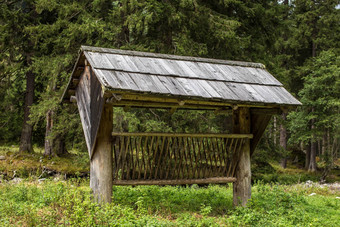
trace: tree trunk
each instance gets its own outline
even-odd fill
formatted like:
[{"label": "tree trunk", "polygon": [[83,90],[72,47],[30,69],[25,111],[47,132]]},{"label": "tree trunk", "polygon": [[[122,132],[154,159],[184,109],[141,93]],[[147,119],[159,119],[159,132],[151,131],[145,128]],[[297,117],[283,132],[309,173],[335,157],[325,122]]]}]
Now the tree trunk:
[{"label": "tree trunk", "polygon": [[[315,119],[312,119],[311,124],[312,136],[311,143],[310,156],[310,160],[309,164],[308,171],[313,172],[317,171],[316,170],[316,153],[317,145],[315,141],[315,135],[314,131],[315,127]],[[314,111],[313,109],[312,111]]]},{"label": "tree trunk", "polygon": [[310,156],[311,150],[310,152],[311,147],[310,144],[307,144],[305,148],[306,150],[305,149],[306,156],[305,169],[308,170],[310,162]]},{"label": "tree trunk", "polygon": [[[286,153],[287,147],[287,130],[283,123],[280,126],[280,146],[282,150],[283,156],[281,160],[281,166],[282,168],[286,168],[287,164],[287,157]],[[284,113],[282,115],[282,120],[285,121],[286,121],[286,117],[287,115],[288,114]]]},{"label": "tree trunk", "polygon": [[317,170],[316,167],[316,143],[314,142],[313,141],[311,145],[310,156],[310,161],[308,171],[313,172],[315,172]]},{"label": "tree trunk", "polygon": [[[32,106],[34,97],[34,90],[35,76],[31,69],[26,72],[26,91],[25,95],[24,112],[24,120],[21,134],[19,152],[26,152],[33,153],[32,140],[32,136],[33,126],[29,123],[30,119],[29,114],[30,116],[30,107]],[[29,56],[27,56],[26,65],[28,68],[31,64],[31,60]]]},{"label": "tree trunk", "polygon": [[42,155],[46,156],[50,156],[55,155],[53,151],[53,138],[52,140],[51,135],[53,124],[53,111],[49,109],[46,115],[46,123],[45,140],[45,144],[44,149],[45,147],[44,154]]},{"label": "tree trunk", "polygon": [[58,156],[60,156],[68,154],[68,152],[66,148],[65,140],[64,135],[60,134],[57,134],[53,140],[53,153]]},{"label": "tree trunk", "polygon": [[325,129],[322,140],[322,155],[323,157],[326,153],[327,147],[328,147],[327,142],[327,130]]}]

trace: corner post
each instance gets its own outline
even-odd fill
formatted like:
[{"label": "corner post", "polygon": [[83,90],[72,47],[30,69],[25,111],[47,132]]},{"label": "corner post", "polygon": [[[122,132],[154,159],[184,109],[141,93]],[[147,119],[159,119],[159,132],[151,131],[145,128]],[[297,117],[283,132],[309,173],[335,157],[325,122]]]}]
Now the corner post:
[{"label": "corner post", "polygon": [[[238,156],[238,163],[237,163],[235,176],[237,180],[233,184],[233,206],[246,206],[247,202],[251,197],[251,174],[250,151],[250,143],[249,139],[246,139]],[[249,108],[241,107],[233,111],[233,133],[248,134],[250,133],[251,122]]]},{"label": "corner post", "polygon": [[113,166],[112,147],[111,138],[113,123],[113,110],[112,105],[105,104],[102,114],[100,124],[97,135],[96,142],[91,160],[90,173],[90,186],[93,191],[94,197],[97,202],[102,204],[107,203],[111,203],[112,199],[113,170]]}]

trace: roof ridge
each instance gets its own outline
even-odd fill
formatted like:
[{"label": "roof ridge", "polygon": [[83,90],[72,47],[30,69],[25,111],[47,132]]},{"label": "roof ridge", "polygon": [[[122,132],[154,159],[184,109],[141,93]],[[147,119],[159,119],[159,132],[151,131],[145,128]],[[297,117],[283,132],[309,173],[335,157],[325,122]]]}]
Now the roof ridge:
[{"label": "roof ridge", "polygon": [[106,48],[95,47],[89,46],[83,46],[82,44],[81,49],[83,51],[98,52],[103,53],[107,53],[125,55],[144,57],[158,58],[174,60],[192,61],[209,63],[222,64],[236,66],[248,67],[259,68],[265,69],[265,65],[261,63],[248,62],[238,61],[225,60],[219,59],[205,58],[199,57],[183,56],[166,54],[154,53],[137,51],[125,50]]}]

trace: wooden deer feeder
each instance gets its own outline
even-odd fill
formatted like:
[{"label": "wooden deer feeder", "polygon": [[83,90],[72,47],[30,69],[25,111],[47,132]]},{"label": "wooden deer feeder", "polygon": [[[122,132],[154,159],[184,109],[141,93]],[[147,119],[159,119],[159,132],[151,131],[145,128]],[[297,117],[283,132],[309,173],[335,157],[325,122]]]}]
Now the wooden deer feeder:
[{"label": "wooden deer feeder", "polygon": [[[112,192],[112,185],[170,185],[233,182],[234,198],[234,205],[244,205],[251,196],[251,179],[250,158],[273,114],[301,105],[283,86],[280,82],[267,72],[262,64],[170,55],[83,46],[63,96],[63,101],[76,101],[79,111],[89,155],[91,160],[90,185],[98,202],[111,202]],[[167,108],[173,110],[179,109],[230,110],[233,114],[233,134],[183,134],[161,133],[112,133],[114,106],[125,107]]]}]

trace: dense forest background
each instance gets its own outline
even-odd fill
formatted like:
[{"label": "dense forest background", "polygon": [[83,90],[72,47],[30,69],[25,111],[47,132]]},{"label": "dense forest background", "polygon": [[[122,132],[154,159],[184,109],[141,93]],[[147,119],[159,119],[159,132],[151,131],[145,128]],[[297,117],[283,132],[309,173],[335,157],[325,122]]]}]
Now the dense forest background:
[{"label": "dense forest background", "polygon": [[[285,87],[302,102],[303,106],[294,111],[273,118],[255,156],[269,156],[281,162],[282,167],[286,166],[287,160],[299,162],[310,171],[317,171],[317,161],[332,169],[332,162],[340,156],[340,0],[295,0],[289,1],[259,0],[255,1],[225,0],[206,1],[194,0],[123,0],[119,1],[97,0],[66,1],[62,0],[1,0],[0,9],[0,144],[20,144],[20,152],[33,152],[33,145],[45,148],[45,155],[61,155],[69,150],[76,149],[85,151],[84,140],[77,107],[59,102],[78,54],[81,45],[95,46],[161,53],[258,62],[265,64],[268,71],[283,83]],[[119,131],[210,132],[225,132],[228,127],[228,117],[224,115],[217,115],[213,112],[195,111],[180,111],[170,114],[167,110],[147,109],[132,109],[128,112],[121,109],[114,109],[114,129]]]}]

